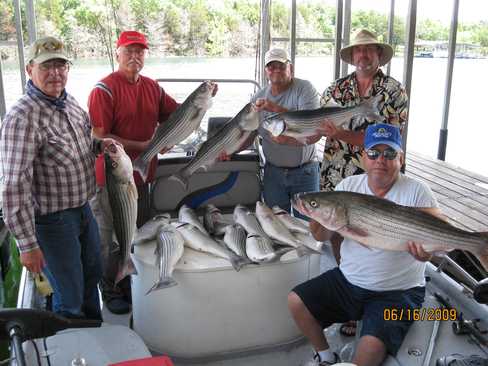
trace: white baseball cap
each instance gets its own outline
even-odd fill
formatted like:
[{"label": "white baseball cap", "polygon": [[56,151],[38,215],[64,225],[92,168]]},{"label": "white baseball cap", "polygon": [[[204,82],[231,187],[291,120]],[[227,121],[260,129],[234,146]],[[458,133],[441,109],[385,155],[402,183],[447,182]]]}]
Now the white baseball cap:
[{"label": "white baseball cap", "polygon": [[291,61],[286,50],[278,48],[273,48],[269,50],[268,50],[265,55],[265,65],[267,65],[271,62],[275,61],[283,63],[287,63]]}]

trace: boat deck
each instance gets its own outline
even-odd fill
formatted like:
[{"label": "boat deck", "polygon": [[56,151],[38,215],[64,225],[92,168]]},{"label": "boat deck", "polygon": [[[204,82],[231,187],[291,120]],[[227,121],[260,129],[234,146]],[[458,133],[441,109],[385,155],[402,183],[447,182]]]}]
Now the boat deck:
[{"label": "boat deck", "polygon": [[408,151],[406,157],[406,175],[421,180],[430,186],[439,202],[442,211],[451,223],[466,230],[475,231],[488,231],[488,178],[442,161],[428,157],[412,151]]}]

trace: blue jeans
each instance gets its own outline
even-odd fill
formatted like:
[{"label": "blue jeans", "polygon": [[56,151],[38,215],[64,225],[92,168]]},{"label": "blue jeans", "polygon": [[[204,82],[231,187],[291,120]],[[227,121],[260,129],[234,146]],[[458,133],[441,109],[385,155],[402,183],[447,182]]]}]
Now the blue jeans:
[{"label": "blue jeans", "polygon": [[37,239],[47,264],[43,271],[47,277],[53,289],[53,311],[68,317],[86,317],[92,319],[101,319],[100,299],[97,286],[101,278],[102,271],[100,253],[100,241],[98,227],[88,203],[80,207],[68,209],[48,214],[36,216],[35,223]]},{"label": "blue jeans", "polygon": [[[264,184],[263,191],[264,201],[270,208],[276,205],[289,212],[291,211],[291,199],[296,193],[307,192],[312,192],[319,191],[319,162],[311,162],[296,168],[280,168],[268,163],[265,164],[264,173]],[[301,218],[308,219],[293,209],[294,216]]]}]

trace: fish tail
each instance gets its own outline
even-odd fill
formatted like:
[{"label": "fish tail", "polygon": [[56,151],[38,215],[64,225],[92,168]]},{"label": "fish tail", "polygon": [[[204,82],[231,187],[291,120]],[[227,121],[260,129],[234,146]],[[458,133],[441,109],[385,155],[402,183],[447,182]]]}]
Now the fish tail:
[{"label": "fish tail", "polygon": [[147,291],[145,295],[147,295],[152,292],[158,290],[167,288],[175,286],[178,284],[176,280],[175,280],[171,277],[166,277],[161,279],[157,282]]},{"label": "fish tail", "polygon": [[127,261],[120,266],[117,274],[115,280],[115,285],[116,285],[126,277],[130,275],[137,275],[137,271],[130,257]]},{"label": "fish tail", "polygon": [[146,163],[139,155],[133,162],[133,169],[138,172],[144,181],[146,181],[147,177],[148,163]]},{"label": "fish tail", "polygon": [[249,259],[248,258],[244,258],[236,255],[232,255],[229,259],[233,267],[237,272],[245,265],[250,263]]},{"label": "fish tail", "polygon": [[169,179],[174,180],[181,184],[185,190],[186,192],[188,189],[188,184],[189,186],[188,177],[181,172],[183,171],[180,171],[170,176]]}]

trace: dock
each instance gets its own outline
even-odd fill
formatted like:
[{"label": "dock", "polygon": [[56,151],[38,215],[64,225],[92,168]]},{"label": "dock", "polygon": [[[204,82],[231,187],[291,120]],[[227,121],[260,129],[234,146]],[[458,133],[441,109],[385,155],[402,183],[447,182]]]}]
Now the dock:
[{"label": "dock", "polygon": [[412,151],[408,151],[406,155],[406,175],[424,182],[429,185],[436,197],[443,213],[452,224],[469,231],[488,231],[488,178],[475,173],[442,161],[428,157]]}]

